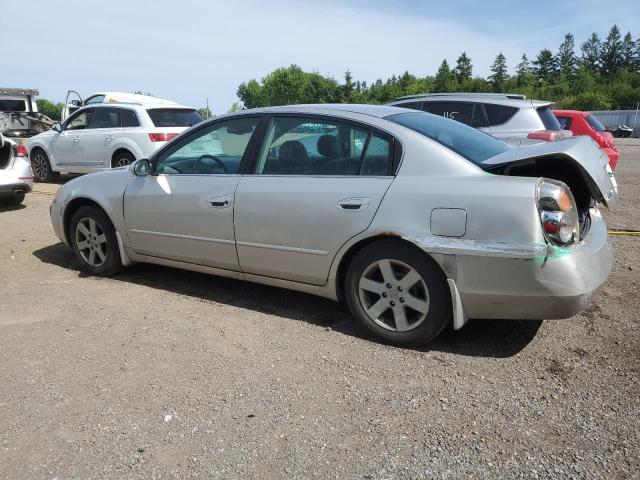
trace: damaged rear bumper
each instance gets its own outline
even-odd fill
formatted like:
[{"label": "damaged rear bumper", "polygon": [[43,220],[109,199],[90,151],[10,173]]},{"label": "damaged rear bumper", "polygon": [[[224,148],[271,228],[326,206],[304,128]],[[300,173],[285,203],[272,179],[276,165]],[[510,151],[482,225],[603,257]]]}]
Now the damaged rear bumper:
[{"label": "damaged rear bumper", "polygon": [[490,319],[543,319],[568,318],[587,308],[610,274],[613,262],[613,252],[605,223],[597,210],[593,209],[591,213],[592,222],[590,231],[586,238],[577,244],[567,248],[539,245],[499,248],[499,245],[490,245],[486,248],[454,252],[450,246],[439,251],[427,242],[416,242],[435,257],[457,288],[465,318]]}]

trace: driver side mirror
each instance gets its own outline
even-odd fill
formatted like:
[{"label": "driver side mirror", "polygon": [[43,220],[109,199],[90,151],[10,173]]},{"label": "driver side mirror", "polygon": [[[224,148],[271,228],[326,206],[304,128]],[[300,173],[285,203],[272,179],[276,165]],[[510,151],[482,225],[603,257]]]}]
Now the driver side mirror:
[{"label": "driver side mirror", "polygon": [[133,173],[137,176],[143,177],[149,175],[151,171],[151,162],[147,159],[140,159],[133,164]]},{"label": "driver side mirror", "polygon": [[60,133],[62,132],[62,126],[60,122],[57,122],[52,125],[52,129],[57,132]]}]

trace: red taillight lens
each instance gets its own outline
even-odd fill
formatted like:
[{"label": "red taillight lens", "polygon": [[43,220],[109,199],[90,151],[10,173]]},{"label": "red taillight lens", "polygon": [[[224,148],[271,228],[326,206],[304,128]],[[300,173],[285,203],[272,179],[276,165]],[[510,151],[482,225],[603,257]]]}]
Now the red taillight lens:
[{"label": "red taillight lens", "polygon": [[532,132],[527,135],[527,138],[532,139],[545,141],[549,142],[558,140],[572,136],[570,132],[564,130],[562,131],[543,130],[541,131]]},{"label": "red taillight lens", "polygon": [[152,142],[168,141],[174,138],[178,135],[177,133],[157,132],[153,133],[149,133],[149,137]]},{"label": "red taillight lens", "polygon": [[15,147],[15,155],[21,157],[25,157],[28,155],[27,148],[23,145],[19,145]]}]

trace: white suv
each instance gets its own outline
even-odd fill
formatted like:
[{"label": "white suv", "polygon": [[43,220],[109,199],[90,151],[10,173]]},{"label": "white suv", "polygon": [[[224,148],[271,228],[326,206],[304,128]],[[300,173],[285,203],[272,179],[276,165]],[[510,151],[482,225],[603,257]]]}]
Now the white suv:
[{"label": "white suv", "polygon": [[569,131],[563,129],[551,109],[553,102],[527,99],[525,95],[515,94],[477,93],[437,93],[400,97],[389,105],[420,110],[453,119],[479,129],[510,145],[517,146],[556,140],[573,135]]},{"label": "white suv", "polygon": [[44,182],[54,179],[60,172],[73,173],[87,173],[99,170],[119,167],[127,165],[138,159],[147,157],[163,144],[191,126],[200,122],[204,119],[195,109],[179,105],[147,104],[142,105],[118,103],[120,104],[97,104],[80,108],[62,123],[56,123],[51,130],[31,138],[27,146],[35,181]]}]

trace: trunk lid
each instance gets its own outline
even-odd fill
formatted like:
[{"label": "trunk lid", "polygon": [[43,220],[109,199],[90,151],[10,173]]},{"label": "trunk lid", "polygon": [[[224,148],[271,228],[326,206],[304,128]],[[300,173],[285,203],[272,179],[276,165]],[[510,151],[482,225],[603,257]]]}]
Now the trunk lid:
[{"label": "trunk lid", "polygon": [[587,186],[593,198],[610,208],[614,208],[617,203],[618,191],[616,179],[608,163],[608,158],[592,138],[585,136],[577,136],[557,141],[542,143],[510,149],[500,154],[483,161],[481,167],[490,172],[503,169],[509,166],[534,161],[538,159],[545,159],[554,158],[559,162],[566,161],[575,162],[581,171]]}]

